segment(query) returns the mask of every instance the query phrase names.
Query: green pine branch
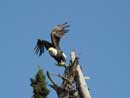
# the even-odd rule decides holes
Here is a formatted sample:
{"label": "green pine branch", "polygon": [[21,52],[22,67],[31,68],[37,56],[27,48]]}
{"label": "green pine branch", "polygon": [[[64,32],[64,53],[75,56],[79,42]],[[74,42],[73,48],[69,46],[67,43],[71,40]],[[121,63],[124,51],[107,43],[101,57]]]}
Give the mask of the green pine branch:
{"label": "green pine branch", "polygon": [[49,93],[49,91],[47,87],[46,78],[42,69],[40,67],[39,69],[35,77],[36,78],[32,78],[30,79],[31,81],[31,85],[33,88],[33,94],[34,92],[33,98],[47,98],[47,97]]}

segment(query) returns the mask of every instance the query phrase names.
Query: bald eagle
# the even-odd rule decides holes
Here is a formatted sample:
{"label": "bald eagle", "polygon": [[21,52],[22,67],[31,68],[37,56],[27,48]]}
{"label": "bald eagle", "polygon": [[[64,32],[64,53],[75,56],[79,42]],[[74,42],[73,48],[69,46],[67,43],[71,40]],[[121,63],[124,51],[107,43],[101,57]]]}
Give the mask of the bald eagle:
{"label": "bald eagle", "polygon": [[45,49],[48,50],[50,55],[57,61],[57,65],[61,66],[65,66],[66,59],[66,55],[64,53],[60,48],[59,44],[61,39],[65,34],[66,33],[70,30],[66,29],[70,26],[67,24],[67,22],[66,22],[63,24],[58,25],[52,30],[51,35],[51,42],[45,41],[47,40],[38,39],[36,45],[34,49],[36,54],[37,55],[41,56],[44,52]]}

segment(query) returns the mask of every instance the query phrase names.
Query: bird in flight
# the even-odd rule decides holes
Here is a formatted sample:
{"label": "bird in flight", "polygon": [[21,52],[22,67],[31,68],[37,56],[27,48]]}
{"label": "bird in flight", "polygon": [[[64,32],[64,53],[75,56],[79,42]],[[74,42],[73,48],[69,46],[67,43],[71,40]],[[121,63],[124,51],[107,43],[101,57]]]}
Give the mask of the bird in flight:
{"label": "bird in flight", "polygon": [[64,52],[60,49],[60,44],[59,46],[61,38],[66,34],[64,33],[68,33],[69,29],[68,28],[69,26],[67,22],[66,22],[62,24],[57,25],[54,29],[53,27],[53,29],[50,35],[51,35],[51,42],[45,40],[39,39],[37,41],[36,45],[34,49],[36,54],[37,55],[41,56],[44,52],[45,49],[49,51],[49,53],[51,56],[52,57],[57,61],[57,65],[61,66],[65,66],[66,58],[66,56]]}

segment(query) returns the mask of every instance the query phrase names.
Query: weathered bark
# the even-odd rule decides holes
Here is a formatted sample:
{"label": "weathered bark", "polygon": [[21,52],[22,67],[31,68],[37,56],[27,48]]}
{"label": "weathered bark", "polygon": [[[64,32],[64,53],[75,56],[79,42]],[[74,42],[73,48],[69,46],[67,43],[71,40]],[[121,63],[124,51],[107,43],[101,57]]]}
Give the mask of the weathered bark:
{"label": "weathered bark", "polygon": [[80,65],[78,65],[77,68],[77,79],[76,77],[78,88],[79,86],[79,92],[82,98],[91,98],[91,96],[89,92],[89,89],[83,75]]}
{"label": "weathered bark", "polygon": [[71,54],[71,58],[70,63],[65,69],[63,76],[59,75],[57,75],[61,78],[62,78],[63,81],[61,86],[57,85],[55,81],[53,80],[52,79],[49,72],[47,72],[47,75],[49,79],[52,83],[54,85],[49,85],[57,92],[58,98],[91,98],[87,85],[87,84],[84,78],[83,73],[79,64],[79,57],[76,56],[74,51],[72,51]]}
{"label": "weathered bark", "polygon": [[74,87],[74,82],[76,73],[76,69],[78,64],[78,58],[75,58],[75,61],[69,66],[65,68],[65,71],[63,76],[60,77],[63,79],[63,82],[61,86],[57,85],[54,81],[55,80],[52,80],[51,76],[50,78],[50,74],[51,73],[47,72],[47,75],[49,79],[52,83],[54,85],[49,85],[57,92],[58,98],[68,98],[72,97],[75,98],[73,94],[74,90],[75,90]]}
{"label": "weathered bark", "polygon": [[[84,77],[83,73],[81,69],[81,67],[78,63],[77,67],[77,71],[76,82],[75,80],[77,87],[78,85],[77,89],[78,88],[79,93],[82,98],[91,98],[91,96],[89,90],[89,89],[85,80]],[[74,51],[72,51],[71,54],[71,59],[73,62],[76,56]]]}

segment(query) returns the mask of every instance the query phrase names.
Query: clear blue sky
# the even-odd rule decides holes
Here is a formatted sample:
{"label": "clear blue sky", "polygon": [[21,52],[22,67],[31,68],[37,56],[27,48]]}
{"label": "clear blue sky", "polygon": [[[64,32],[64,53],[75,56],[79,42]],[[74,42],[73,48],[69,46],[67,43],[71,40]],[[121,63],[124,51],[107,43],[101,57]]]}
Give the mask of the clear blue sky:
{"label": "clear blue sky", "polygon": [[[69,61],[69,54],[72,49],[75,49],[80,56],[80,63],[84,70],[84,74],[90,76],[91,78],[88,82],[88,84],[92,94],[92,98],[130,98],[130,60],[130,0],[0,0],[0,60],[0,75],[1,79],[0,84],[0,98],[31,98],[32,94],[32,89],[30,86],[30,77],[33,77],[37,70],[37,66],[39,63],[43,69],[52,72],[61,72],[64,70],[54,65],[55,61],[49,56],[47,52],[40,58],[35,55],[33,49],[36,43],[36,39],[40,38],[50,40],[50,33],[53,27],[58,24],[67,21],[71,25],[69,33],[63,38],[61,42],[61,46],[67,55]],[[52,93],[50,94],[49,98],[57,98],[51,88]]]}

